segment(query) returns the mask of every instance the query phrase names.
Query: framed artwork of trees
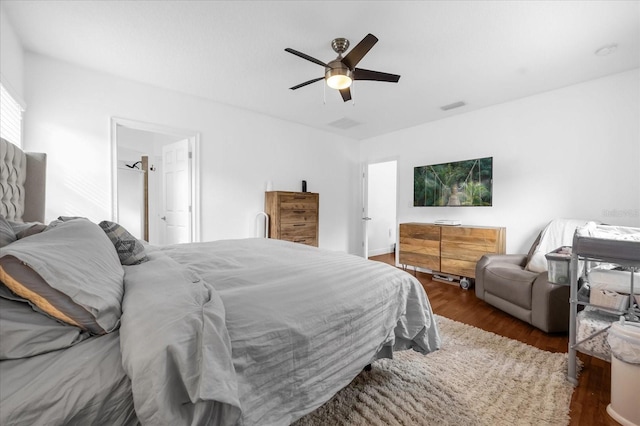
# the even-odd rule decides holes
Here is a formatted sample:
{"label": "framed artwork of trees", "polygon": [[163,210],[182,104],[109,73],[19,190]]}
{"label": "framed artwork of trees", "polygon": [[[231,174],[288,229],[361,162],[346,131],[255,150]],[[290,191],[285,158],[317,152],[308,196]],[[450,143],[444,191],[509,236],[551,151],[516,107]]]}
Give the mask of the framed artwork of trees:
{"label": "framed artwork of trees", "polygon": [[483,158],[416,167],[414,167],[414,206],[492,206],[492,199],[493,156]]}

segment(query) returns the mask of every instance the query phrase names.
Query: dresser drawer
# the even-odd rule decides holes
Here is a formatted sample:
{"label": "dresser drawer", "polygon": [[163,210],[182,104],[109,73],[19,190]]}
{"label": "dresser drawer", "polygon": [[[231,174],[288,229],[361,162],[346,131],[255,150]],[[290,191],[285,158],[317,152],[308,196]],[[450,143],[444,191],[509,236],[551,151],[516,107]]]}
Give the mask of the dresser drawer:
{"label": "dresser drawer", "polygon": [[292,223],[290,224],[282,224],[280,231],[280,238],[289,241],[311,245],[317,245],[317,227],[316,223]]}
{"label": "dresser drawer", "polygon": [[283,237],[302,236],[315,236],[317,232],[317,227],[316,223],[311,222],[307,223],[301,222],[303,223],[283,223],[280,228],[280,232]]}
{"label": "dresser drawer", "polygon": [[288,194],[286,195],[281,195],[279,198],[280,201],[279,206],[281,210],[317,210],[318,201],[316,194]]}
{"label": "dresser drawer", "polygon": [[280,212],[280,220],[281,224],[302,223],[316,223],[317,221],[318,214],[317,210],[297,209],[287,210],[289,209],[282,209]]}
{"label": "dresser drawer", "polygon": [[458,259],[442,258],[440,271],[444,273],[472,278],[475,278],[476,261],[471,261]]}

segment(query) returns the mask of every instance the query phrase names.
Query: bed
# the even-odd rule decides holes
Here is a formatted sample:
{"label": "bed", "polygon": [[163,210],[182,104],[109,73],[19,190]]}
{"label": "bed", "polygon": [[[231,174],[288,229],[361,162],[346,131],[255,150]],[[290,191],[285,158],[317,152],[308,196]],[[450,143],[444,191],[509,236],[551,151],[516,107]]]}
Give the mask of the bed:
{"label": "bed", "polygon": [[[426,354],[440,348],[440,337],[427,296],[418,281],[408,273],[388,265],[353,256],[284,241],[258,238],[207,242],[158,247],[142,244],[114,222],[62,217],[45,225],[43,201],[30,200],[35,210],[22,205],[18,196],[6,197],[7,192],[20,193],[19,185],[40,188],[44,181],[45,156],[29,164],[15,157],[27,155],[5,141],[1,141],[3,203],[3,245],[0,255],[0,424],[13,425],[65,424],[148,425],[287,425],[320,407],[377,358],[392,358],[395,350],[413,350]],[[25,183],[34,175],[42,182]]]}

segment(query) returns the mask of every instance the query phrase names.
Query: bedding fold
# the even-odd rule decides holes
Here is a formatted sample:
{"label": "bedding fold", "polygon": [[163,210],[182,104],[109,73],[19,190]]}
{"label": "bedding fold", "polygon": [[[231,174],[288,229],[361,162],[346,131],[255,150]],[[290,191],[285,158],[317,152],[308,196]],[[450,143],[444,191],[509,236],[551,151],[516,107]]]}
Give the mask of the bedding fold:
{"label": "bedding fold", "polygon": [[238,395],[236,375],[231,357],[231,343],[225,323],[225,308],[215,290],[196,275],[162,253],[156,251],[148,255],[150,261],[134,266],[125,266],[123,310],[121,321],[120,340],[123,366],[132,382],[133,400],[138,417],[143,425],[235,425],[240,416],[240,405]]}

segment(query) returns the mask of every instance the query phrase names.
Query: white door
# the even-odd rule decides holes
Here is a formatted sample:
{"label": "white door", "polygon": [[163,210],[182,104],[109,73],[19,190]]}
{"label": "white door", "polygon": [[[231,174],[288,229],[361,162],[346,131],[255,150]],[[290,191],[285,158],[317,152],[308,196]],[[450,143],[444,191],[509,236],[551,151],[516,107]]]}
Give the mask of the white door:
{"label": "white door", "polygon": [[164,224],[164,244],[186,243],[191,241],[191,180],[189,140],[186,139],[163,146],[163,213],[161,218]]}

